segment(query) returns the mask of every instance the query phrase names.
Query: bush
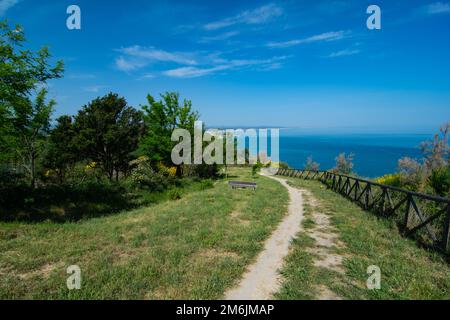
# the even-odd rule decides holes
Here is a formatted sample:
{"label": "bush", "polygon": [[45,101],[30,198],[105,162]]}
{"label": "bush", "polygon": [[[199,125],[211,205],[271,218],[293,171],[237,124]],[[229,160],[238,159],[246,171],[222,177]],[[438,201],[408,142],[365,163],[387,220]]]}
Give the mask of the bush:
{"label": "bush", "polygon": [[152,191],[161,191],[167,188],[170,183],[168,177],[164,176],[164,174],[156,171],[151,167],[149,159],[146,157],[141,157],[129,163],[134,167],[130,176],[131,185],[137,188],[143,188]]}
{"label": "bush", "polygon": [[39,221],[49,219],[60,222],[78,220],[83,218],[99,216],[131,208],[135,205],[127,191],[123,186],[111,183],[97,182],[88,181],[77,185],[63,184],[52,184],[35,188],[27,184],[12,186],[5,188],[0,188],[0,220],[16,220]]}
{"label": "bush", "polygon": [[424,165],[415,160],[408,157],[404,157],[398,161],[398,168],[400,176],[400,180],[401,186],[409,190],[416,191],[423,191],[426,184],[427,176],[427,171]]}
{"label": "bush", "polygon": [[220,166],[216,164],[209,165],[207,164],[201,164],[199,165],[187,165],[183,166],[183,173],[185,176],[198,177],[204,179],[212,178],[216,178],[219,177],[220,173]]}
{"label": "bush", "polygon": [[257,161],[256,163],[252,165],[252,175],[255,176],[260,170],[263,166],[263,164],[261,162]]}
{"label": "bush", "polygon": [[335,158],[336,162],[336,167],[335,165],[334,171],[335,171],[342,174],[350,174],[352,171],[354,166],[353,162],[354,156],[353,152],[348,155],[345,154],[347,153],[341,153]]}
{"label": "bush", "polygon": [[383,176],[376,179],[375,182],[386,185],[397,187],[401,187],[401,178],[400,174],[387,174]]}
{"label": "bush", "polygon": [[212,181],[208,179],[209,180],[205,180],[201,181],[200,188],[200,190],[204,190],[212,188],[214,185]]}
{"label": "bush", "polygon": [[431,186],[435,193],[441,196],[446,196],[450,195],[450,167],[444,167],[440,168],[437,168],[433,170],[431,175],[428,180],[429,185]]}
{"label": "bush", "polygon": [[305,170],[316,171],[318,171],[320,166],[320,164],[314,161],[313,160],[312,156],[309,156],[306,161],[305,166],[304,165]]}
{"label": "bush", "polygon": [[6,166],[0,166],[0,187],[14,186],[25,182],[25,176],[17,171]]}
{"label": "bush", "polygon": [[177,200],[181,199],[181,193],[179,189],[173,189],[169,191],[168,196],[170,200]]}

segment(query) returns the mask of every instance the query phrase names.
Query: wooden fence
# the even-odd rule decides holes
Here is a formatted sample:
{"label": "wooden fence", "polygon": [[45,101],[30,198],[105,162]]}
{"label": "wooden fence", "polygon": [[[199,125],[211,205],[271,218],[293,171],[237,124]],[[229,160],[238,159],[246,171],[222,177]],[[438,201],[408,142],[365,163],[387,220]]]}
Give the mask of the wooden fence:
{"label": "wooden fence", "polygon": [[421,193],[414,192],[391,186],[381,184],[368,180],[332,172],[326,171],[315,171],[291,169],[279,169],[277,175],[307,179],[315,179],[320,181],[328,187],[361,206],[363,209],[371,211],[383,216],[395,219],[401,231],[404,235],[413,237],[421,243],[426,245],[431,246],[450,254],[450,198],[439,197]]}

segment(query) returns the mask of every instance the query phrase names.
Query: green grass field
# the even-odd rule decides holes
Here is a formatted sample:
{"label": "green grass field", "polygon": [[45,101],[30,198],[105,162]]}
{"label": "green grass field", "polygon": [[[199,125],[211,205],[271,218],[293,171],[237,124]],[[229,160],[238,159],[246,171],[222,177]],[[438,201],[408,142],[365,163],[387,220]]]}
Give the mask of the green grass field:
{"label": "green grass field", "polygon": [[[286,279],[282,289],[275,297],[282,299],[313,299],[317,297],[317,287],[326,286],[343,299],[450,299],[450,267],[443,257],[438,253],[419,248],[415,242],[401,236],[393,222],[376,216],[361,209],[356,205],[330,190],[326,189],[320,182],[289,178],[291,185],[309,190],[318,202],[318,207],[313,209],[310,205],[306,205],[306,215],[303,226],[306,230],[315,226],[311,218],[312,210],[318,210],[328,215],[342,242],[345,246],[341,248],[333,248],[334,252],[344,257],[343,264],[344,274],[319,267],[313,265],[315,244],[314,239],[302,233],[293,243],[292,251],[286,260],[286,264],[282,271]],[[366,268],[371,265],[378,265],[381,270],[381,290],[368,290],[366,284],[368,276]]]}
{"label": "green grass field", "polygon": [[[148,207],[104,217],[83,220],[75,223],[62,223],[44,222],[35,224],[19,223],[0,223],[0,298],[5,299],[210,299],[221,298],[226,288],[239,279],[245,268],[262,248],[262,244],[286,212],[288,198],[287,191],[278,183],[263,177],[252,178],[249,169],[229,169],[230,178],[257,182],[259,187],[255,192],[251,190],[232,190],[224,180],[218,180],[212,188],[204,190],[186,190],[180,200],[164,202]],[[66,284],[66,267],[77,264],[81,269],[82,279],[81,290],[68,290]]]}
{"label": "green grass field", "polygon": [[[0,222],[0,299],[221,299],[227,288],[233,286],[261,250],[264,241],[286,213],[288,201],[287,191],[277,182],[264,177],[251,177],[251,169],[233,168],[228,171],[229,178],[215,181],[214,186],[206,189],[204,184],[192,184],[181,189],[181,200],[167,200],[151,206],[101,217],[86,219],[75,222],[58,223],[49,221],[40,223]],[[315,240],[302,231],[294,241],[281,271],[284,277],[282,288],[274,297],[280,299],[317,299],[317,288],[325,286],[344,299],[450,299],[450,267],[441,255],[418,247],[413,241],[402,237],[391,221],[378,218],[331,191],[318,182],[289,178],[291,185],[309,190],[318,203],[315,209],[305,201],[305,218],[302,225],[305,231],[314,228],[313,210],[319,210],[330,217],[330,221],[344,246],[331,249],[344,257],[343,264],[344,274],[314,266]],[[68,290],[66,284],[66,268],[71,265],[79,265],[82,273],[81,290]],[[367,269],[371,264],[381,267],[381,290],[366,289]],[[258,190],[233,190],[226,184],[229,179],[258,182]]]}

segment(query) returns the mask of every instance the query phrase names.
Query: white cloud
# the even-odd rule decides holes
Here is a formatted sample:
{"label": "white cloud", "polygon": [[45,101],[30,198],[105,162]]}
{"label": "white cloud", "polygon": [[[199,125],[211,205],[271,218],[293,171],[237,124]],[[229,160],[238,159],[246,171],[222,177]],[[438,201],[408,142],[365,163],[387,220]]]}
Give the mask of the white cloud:
{"label": "white cloud", "polygon": [[167,76],[179,78],[187,78],[198,77],[206,75],[220,71],[231,68],[229,67],[231,66],[223,65],[224,66],[219,66],[207,68],[187,67],[183,67],[165,71],[162,73]]}
{"label": "white cloud", "polygon": [[126,55],[137,58],[153,61],[173,62],[181,64],[195,65],[196,61],[186,53],[173,53],[162,50],[155,49],[154,47],[143,47],[137,45],[133,46],[119,49],[118,51]]}
{"label": "white cloud", "polygon": [[248,10],[241,13],[235,16],[231,17],[221,20],[209,23],[204,25],[204,29],[209,30],[215,30],[238,24],[262,24],[266,23],[283,14],[283,9],[275,4],[271,3],[252,10]]}
{"label": "white cloud", "polygon": [[135,46],[127,47],[115,50],[123,54],[115,59],[115,65],[117,69],[128,72],[142,68],[153,62],[170,62],[187,65],[196,65],[197,63],[191,54],[174,52],[175,53],[157,49],[153,47],[143,47],[136,45]]}
{"label": "white cloud", "polygon": [[144,67],[147,63],[130,59],[127,59],[122,56],[116,58],[115,62],[116,68],[122,71],[129,72],[127,71],[131,71]]}
{"label": "white cloud", "polygon": [[282,42],[271,42],[266,45],[267,47],[276,48],[284,48],[302,44],[313,43],[313,42],[334,41],[339,40],[345,38],[349,35],[350,31],[335,31],[331,32],[328,32],[316,35],[306,38],[302,39],[298,39]]}
{"label": "white cloud", "polygon": [[227,32],[214,36],[204,37],[199,41],[202,42],[202,43],[214,41],[220,41],[228,39],[235,36],[239,34],[239,31],[229,31],[231,32]]}
{"label": "white cloud", "polygon": [[163,72],[164,75],[172,77],[181,78],[188,78],[199,77],[215,73],[226,70],[235,69],[240,69],[253,66],[257,66],[261,68],[258,70],[273,70],[281,67],[281,61],[287,59],[289,56],[282,56],[278,57],[274,57],[267,59],[243,59],[225,60],[224,63],[216,66],[202,68],[194,67],[184,67],[168,70]]}
{"label": "white cloud", "polygon": [[346,56],[354,55],[360,53],[360,50],[354,49],[356,50],[345,49],[340,51],[334,52],[327,56],[327,58],[332,58]]}
{"label": "white cloud", "polygon": [[101,90],[107,88],[108,88],[108,86],[102,85],[92,85],[94,86],[83,87],[82,89],[85,91],[93,93],[97,93]]}
{"label": "white cloud", "polygon": [[425,7],[425,12],[429,14],[435,14],[446,13],[450,13],[450,3],[437,2],[435,3],[430,4],[426,6]]}
{"label": "white cloud", "polygon": [[0,16],[3,16],[6,12],[9,9],[16,5],[20,0],[0,0]]}

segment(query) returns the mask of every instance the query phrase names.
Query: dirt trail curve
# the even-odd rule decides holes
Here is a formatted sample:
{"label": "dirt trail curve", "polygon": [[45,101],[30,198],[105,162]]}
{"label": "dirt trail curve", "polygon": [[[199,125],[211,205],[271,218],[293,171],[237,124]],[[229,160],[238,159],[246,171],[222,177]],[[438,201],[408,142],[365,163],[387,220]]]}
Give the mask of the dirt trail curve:
{"label": "dirt trail curve", "polygon": [[303,199],[301,190],[289,186],[284,179],[272,176],[267,176],[278,181],[289,190],[290,201],[287,214],[270,237],[265,243],[263,251],[258,255],[257,259],[253,264],[249,266],[238,285],[225,293],[225,299],[230,300],[264,300],[271,299],[273,294],[278,291],[281,284],[281,276],[278,271],[282,266],[283,260],[289,251],[290,242],[301,229],[301,224],[303,217]]}

